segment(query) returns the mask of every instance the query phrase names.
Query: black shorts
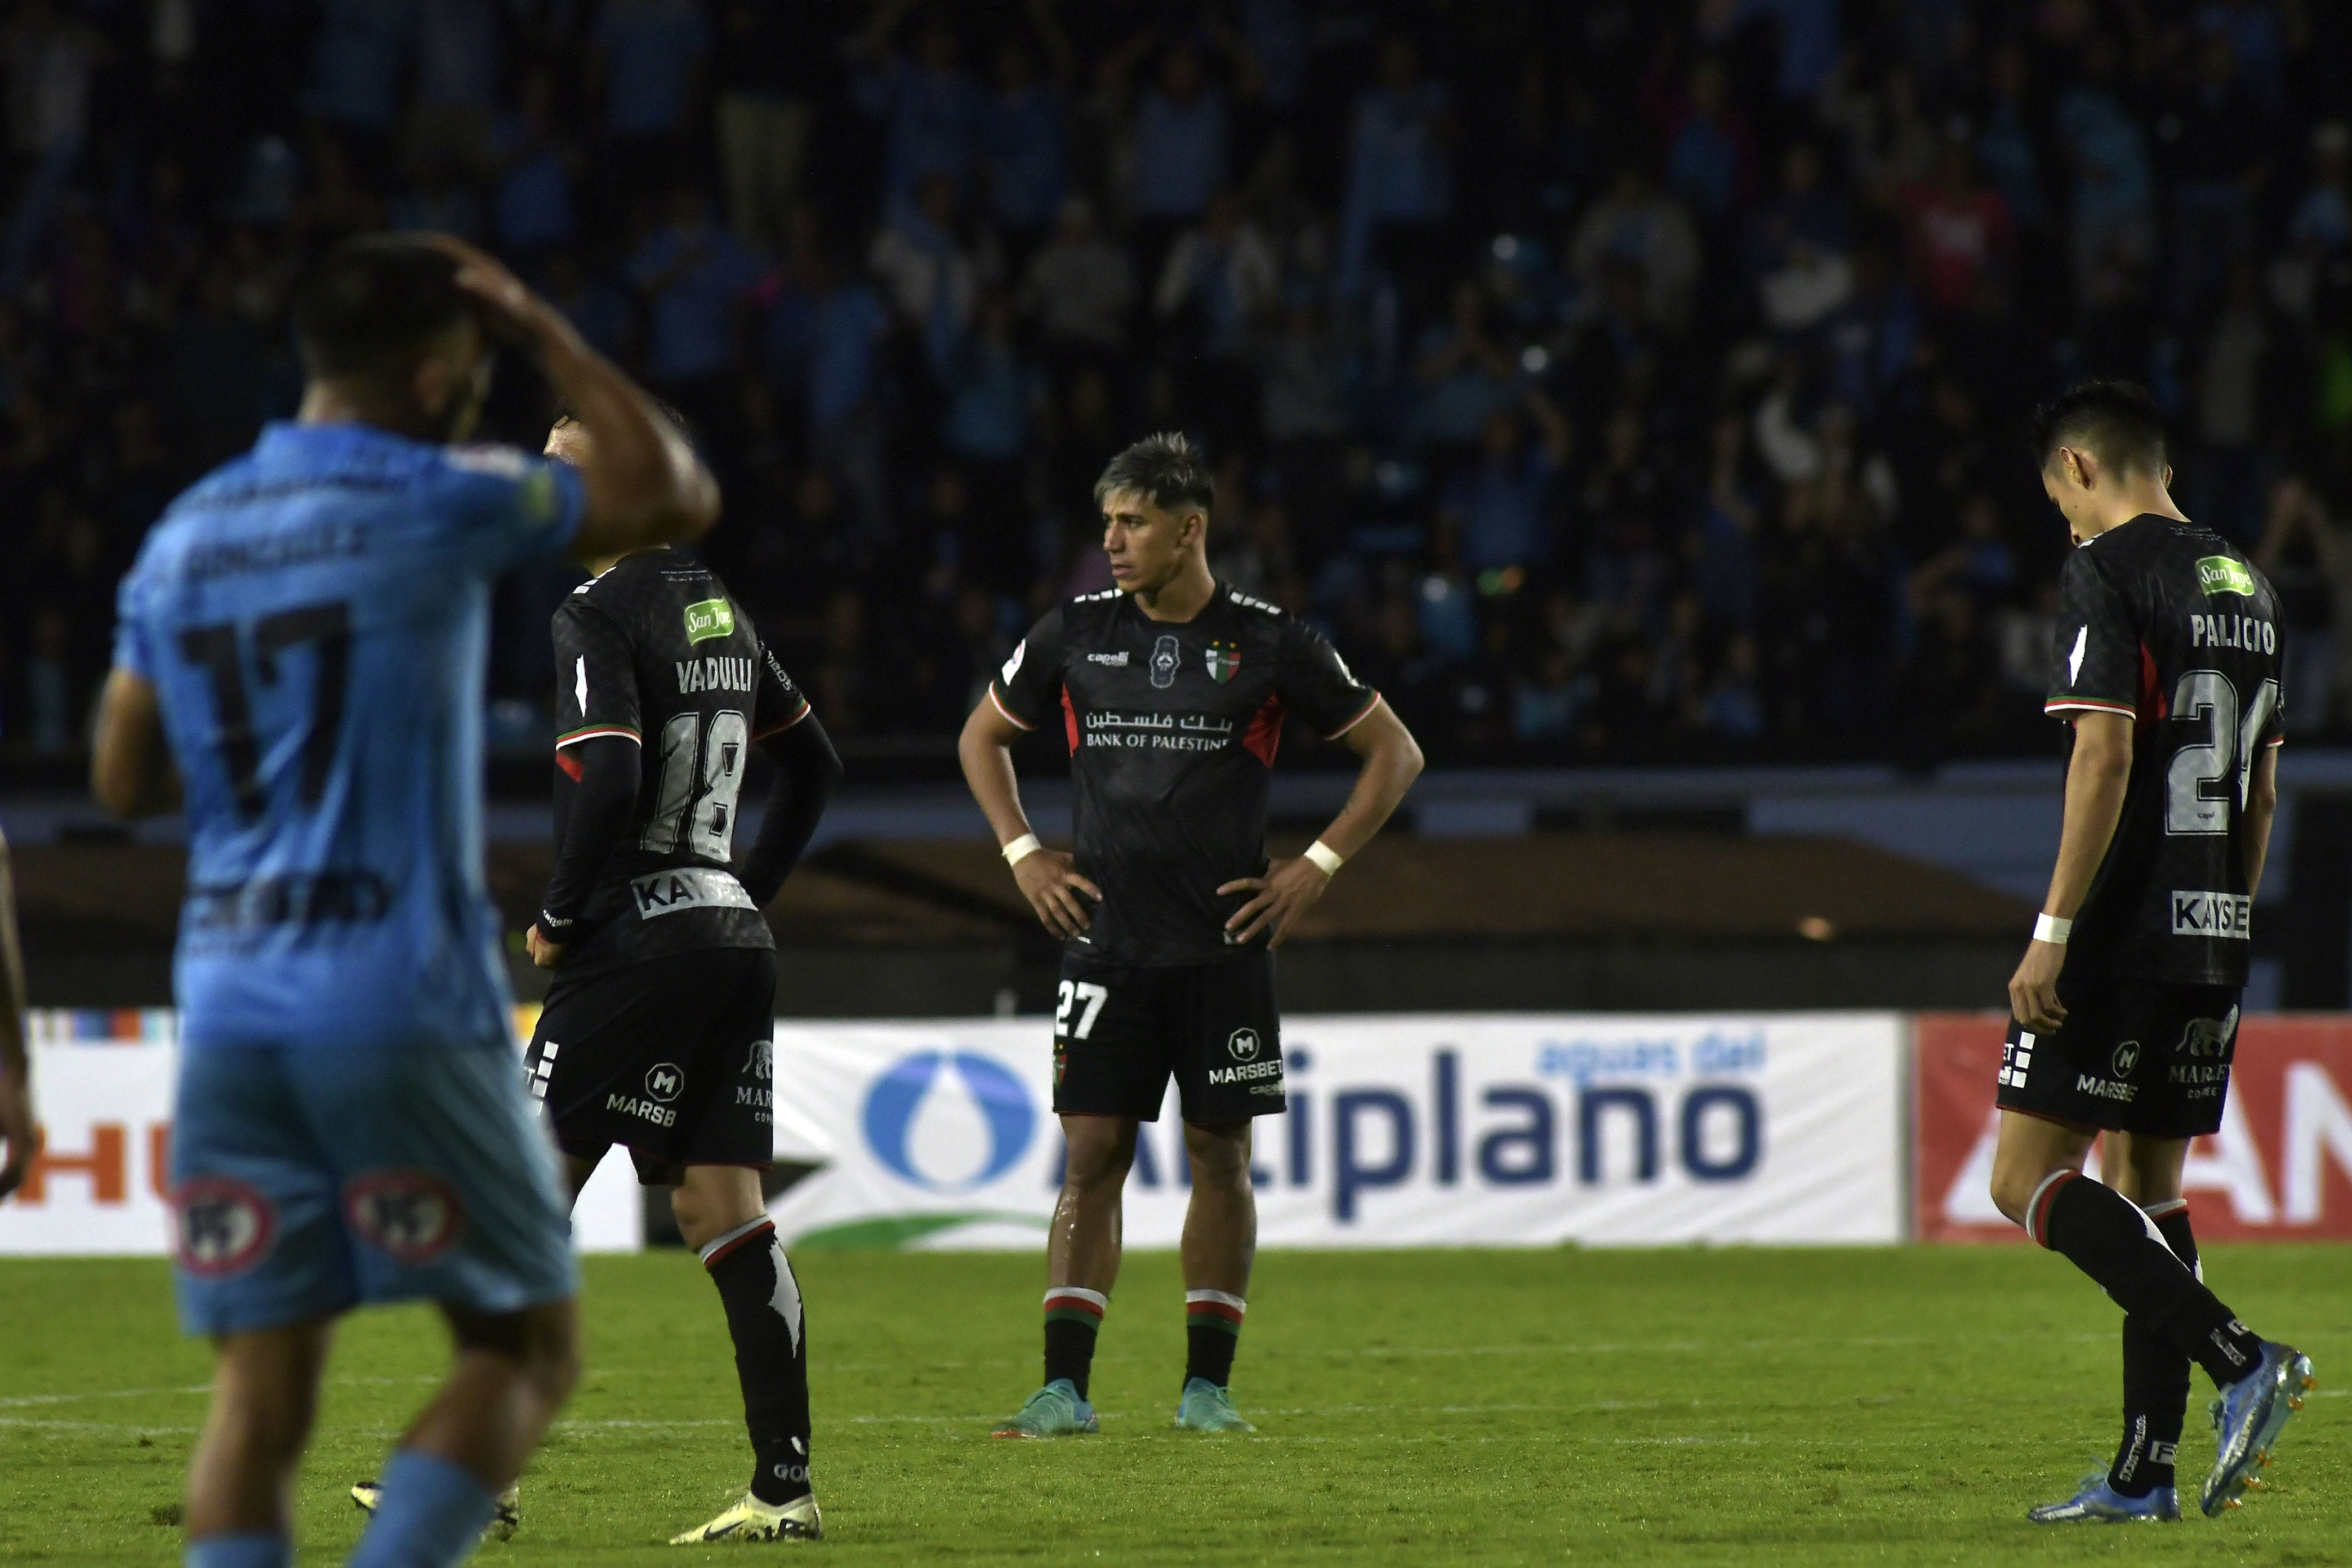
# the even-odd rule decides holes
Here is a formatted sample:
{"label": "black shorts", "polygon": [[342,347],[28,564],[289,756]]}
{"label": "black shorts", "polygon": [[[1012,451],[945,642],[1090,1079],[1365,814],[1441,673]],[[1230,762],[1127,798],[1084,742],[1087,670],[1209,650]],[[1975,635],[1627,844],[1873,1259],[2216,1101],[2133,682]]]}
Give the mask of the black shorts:
{"label": "black shorts", "polygon": [[2071,1125],[2164,1137],[2186,1137],[2214,1132],[2221,1123],[2239,1019],[2240,987],[2173,984],[2093,976],[2077,979],[2062,974],[2056,990],[2068,1016],[2057,1033],[2038,1037],[2011,1019],[1998,1080],[1998,1105]]}
{"label": "black shorts", "polygon": [[1214,1125],[1286,1110],[1271,952],[1261,947],[1246,956],[1215,963],[1167,967],[1101,964],[1066,953],[1058,994],[1055,1041],[1055,1109],[1057,1114],[1099,1114],[1157,1121],[1171,1072],[1179,1087],[1182,1118],[1189,1122]]}
{"label": "black shorts", "polygon": [[675,1184],[688,1164],[728,1164],[765,1169],[772,1163],[772,1049],[776,975],[774,952],[760,949],[714,948],[665,955],[568,980],[558,971],[525,1058],[526,1086],[543,1107],[564,1153],[593,1162],[616,1142],[628,1147],[644,1185]]}

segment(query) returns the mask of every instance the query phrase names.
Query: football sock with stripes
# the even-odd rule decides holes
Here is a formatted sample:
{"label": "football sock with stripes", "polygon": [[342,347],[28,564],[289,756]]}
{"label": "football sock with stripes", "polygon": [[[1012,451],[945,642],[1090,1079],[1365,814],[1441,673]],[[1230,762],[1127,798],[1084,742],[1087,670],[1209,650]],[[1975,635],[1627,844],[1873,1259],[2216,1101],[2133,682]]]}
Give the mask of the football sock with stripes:
{"label": "football sock with stripes", "polygon": [[2227,1386],[2252,1371],[2260,1363],[2261,1341],[2180,1262],[2154,1220],[2116,1191],[2071,1170],[2051,1173],[2035,1190],[2028,1205],[2027,1229],[2036,1242],[2064,1256],[2101,1286],[2128,1315],[2139,1317],[2158,1340],[2200,1364],[2218,1385]]}
{"label": "football sock with stripes", "polygon": [[700,1249],[701,1258],[721,1297],[734,1346],[748,1434],[755,1453],[755,1474],[750,1489],[759,1501],[774,1507],[809,1494],[811,1427],[803,1310],[799,1287],[771,1222],[763,1216],[719,1237]]}
{"label": "football sock with stripes", "polygon": [[1090,1371],[1098,1329],[1108,1306],[1107,1294],[1072,1286],[1055,1286],[1045,1293],[1045,1383],[1069,1380],[1081,1399],[1088,1398]]}
{"label": "football sock with stripes", "polygon": [[[2176,1451],[2182,1434],[2191,1384],[2191,1360],[2155,1333],[2140,1316],[2126,1314],[2123,1330],[2124,1419],[2122,1438],[2109,1473],[2109,1487],[2120,1495],[2139,1498],[2157,1489],[2176,1486]],[[2144,1208],[2180,1263],[2201,1280],[2187,1202],[2178,1198]]]}
{"label": "football sock with stripes", "polygon": [[1240,1329],[1246,1307],[1243,1297],[1211,1289],[1188,1289],[1185,1296],[1188,1350],[1186,1381],[1201,1377],[1221,1387],[1228,1385]]}
{"label": "football sock with stripes", "polygon": [[347,1568],[452,1568],[470,1555],[497,1510],[498,1494],[472,1472],[451,1460],[420,1449],[397,1448],[380,1474],[382,1499],[347,1563]]}
{"label": "football sock with stripes", "polygon": [[184,1568],[288,1568],[293,1560],[290,1540],[269,1532],[239,1532],[212,1536],[187,1543],[184,1550]]}

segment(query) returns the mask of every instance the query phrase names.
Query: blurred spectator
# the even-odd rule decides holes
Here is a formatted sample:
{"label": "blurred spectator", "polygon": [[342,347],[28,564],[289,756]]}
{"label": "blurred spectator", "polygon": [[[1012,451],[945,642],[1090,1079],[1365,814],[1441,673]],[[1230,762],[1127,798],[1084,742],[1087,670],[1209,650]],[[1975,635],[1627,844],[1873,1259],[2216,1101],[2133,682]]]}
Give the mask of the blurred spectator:
{"label": "blurred spectator", "polygon": [[1359,295],[1366,287],[1368,264],[1376,258],[1397,284],[1410,313],[1426,310],[1439,284],[1454,261],[1451,226],[1453,198],[1451,90],[1445,84],[1423,79],[1419,51],[1410,38],[1401,34],[1384,39],[1381,51],[1379,85],[1361,96],[1355,106],[1345,200],[1339,285],[1344,295]]}
{"label": "blurred spectator", "polygon": [[1202,215],[1213,194],[1226,183],[1229,128],[1226,102],[1223,90],[1206,79],[1200,54],[1189,45],[1180,44],[1165,51],[1155,83],[1142,92],[1135,116],[1133,205],[1147,232],[1141,249],[1147,269],[1153,270],[1180,226]]}
{"label": "blurred spectator", "polygon": [[630,260],[628,277],[645,302],[648,371],[655,386],[674,401],[706,438],[726,442],[734,427],[734,411],[727,376],[737,367],[752,288],[761,276],[759,265],[713,218],[706,194],[689,185],[672,194],[668,223],[647,237]]}
{"label": "blurred spectator", "polygon": [[1035,320],[1049,353],[1068,360],[1115,353],[1124,344],[1137,289],[1126,249],[1098,232],[1090,205],[1074,196],[1063,203],[1053,238],[1038,249],[1027,267],[1022,298],[1024,310]]}
{"label": "blurred spectator", "polygon": [[1537,423],[1540,438],[1529,444],[1517,411],[1498,408],[1486,421],[1476,458],[1450,482],[1441,507],[1441,519],[1459,541],[1458,557],[1471,573],[1538,567],[1549,563],[1553,553],[1547,517],[1552,485],[1569,453],[1569,431],[1566,421],[1539,388],[1528,388],[1522,402],[1528,416]]}
{"label": "blurred spectator", "polygon": [[2271,493],[2268,519],[2252,557],[2278,594],[2285,657],[2282,683],[2288,696],[2286,723],[2297,734],[2322,731],[2340,721],[2347,696],[2352,696],[2352,659],[2336,628],[2352,624],[2352,546],[2316,492],[2299,478],[2283,479]]}
{"label": "blurred spectator", "polygon": [[1063,105],[1056,89],[1038,77],[1031,52],[1017,42],[1007,42],[998,49],[994,91],[982,106],[979,117],[979,139],[992,217],[1004,228],[1016,259],[1025,258],[1055,221],[1064,200],[1067,182]]}
{"label": "blurred spectator", "polygon": [[548,253],[572,243],[578,231],[574,195],[575,167],[571,149],[561,136],[554,119],[555,93],[553,79],[541,69],[524,76],[516,110],[499,118],[488,139],[491,164],[497,174],[493,226],[501,253],[534,274]]}
{"label": "blurred spectator", "polygon": [[659,187],[682,150],[681,141],[699,118],[710,32],[701,9],[691,0],[604,0],[591,40],[591,91],[600,100],[609,179],[623,197],[637,196]]}
{"label": "blurred spectator", "polygon": [[2071,257],[2077,292],[2091,294],[2100,270],[2116,265],[2135,271],[2144,267],[2152,253],[2151,184],[2143,132],[2112,87],[2121,67],[2118,45],[2105,35],[2095,35],[2088,47],[2083,82],[2061,95],[2055,122],[2073,174]]}
{"label": "blurred spectator", "polygon": [[1701,262],[1695,228],[1682,205],[1656,188],[1640,163],[1630,161],[1621,168],[1607,194],[1580,221],[1570,248],[1570,263],[1595,299],[1605,266],[1613,262],[1638,267],[1644,289],[1643,305],[1650,319],[1663,325],[1679,326],[1687,314],[1690,291],[1697,278]]}
{"label": "blurred spectator", "polygon": [[971,193],[982,103],[981,89],[962,69],[961,42],[944,13],[927,14],[918,31],[915,59],[888,53],[888,41],[912,6],[908,0],[886,0],[856,46],[856,56],[867,65],[853,83],[856,100],[866,112],[885,121],[887,146],[884,194],[887,205],[904,205],[928,175],[945,179],[959,202]]}
{"label": "blurred spectator", "polygon": [[715,6],[714,130],[731,227],[739,242],[754,249],[782,250],[787,238],[787,215],[799,193],[816,100],[826,84],[829,31],[825,9],[814,0],[722,0]]}

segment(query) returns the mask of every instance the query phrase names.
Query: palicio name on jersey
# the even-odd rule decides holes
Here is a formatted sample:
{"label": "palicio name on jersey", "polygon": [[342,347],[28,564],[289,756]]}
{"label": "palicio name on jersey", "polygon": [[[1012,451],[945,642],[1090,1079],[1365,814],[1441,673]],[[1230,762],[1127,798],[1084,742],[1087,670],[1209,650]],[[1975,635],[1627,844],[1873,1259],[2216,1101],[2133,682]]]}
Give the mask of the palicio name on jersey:
{"label": "palicio name on jersey", "polygon": [[2256,616],[2232,614],[2193,614],[2189,616],[2191,647],[2235,648],[2269,655],[2276,652],[2275,627],[2272,622]]}
{"label": "palicio name on jersey", "polygon": [[751,658],[708,657],[703,658],[676,661],[679,693],[683,695],[713,690],[751,691],[755,679],[755,661]]}

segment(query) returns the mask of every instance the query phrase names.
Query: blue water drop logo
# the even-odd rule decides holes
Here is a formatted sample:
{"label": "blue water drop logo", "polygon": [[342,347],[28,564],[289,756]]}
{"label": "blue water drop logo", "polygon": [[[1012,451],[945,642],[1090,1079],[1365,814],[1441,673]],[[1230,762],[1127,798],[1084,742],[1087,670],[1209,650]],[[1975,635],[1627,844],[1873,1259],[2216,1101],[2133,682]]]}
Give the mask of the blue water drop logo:
{"label": "blue water drop logo", "polygon": [[[997,1060],[976,1053],[929,1050],[903,1057],[875,1081],[866,1099],[863,1120],[867,1143],[883,1165],[905,1181],[935,1192],[967,1192],[987,1184],[1012,1168],[1026,1152],[1035,1132],[1036,1112],[1021,1080]],[[919,1114],[935,1092],[954,1094],[959,1089],[977,1112],[987,1147],[970,1173],[950,1177],[938,1173],[938,1152],[929,1159],[917,1158],[923,1141],[913,1136]],[[954,1084],[940,1082],[942,1068],[952,1070]]]}

